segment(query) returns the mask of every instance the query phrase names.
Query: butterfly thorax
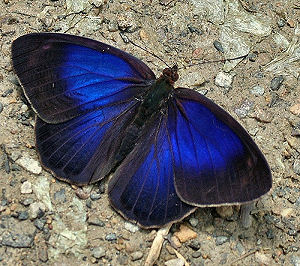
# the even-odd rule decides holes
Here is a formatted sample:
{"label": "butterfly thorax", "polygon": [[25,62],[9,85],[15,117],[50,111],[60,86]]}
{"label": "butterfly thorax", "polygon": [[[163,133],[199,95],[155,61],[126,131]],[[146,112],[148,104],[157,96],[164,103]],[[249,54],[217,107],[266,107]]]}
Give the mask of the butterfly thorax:
{"label": "butterfly thorax", "polygon": [[149,88],[143,100],[138,109],[138,111],[134,119],[131,123],[126,130],[125,138],[122,141],[119,153],[116,157],[117,165],[124,159],[129,152],[133,149],[137,139],[140,137],[140,132],[142,132],[142,128],[148,123],[151,123],[152,119],[155,119],[156,115],[164,109],[163,106],[166,102],[170,94],[174,88],[173,86],[178,77],[177,71],[178,69],[176,65],[173,67],[164,69],[162,74]]}

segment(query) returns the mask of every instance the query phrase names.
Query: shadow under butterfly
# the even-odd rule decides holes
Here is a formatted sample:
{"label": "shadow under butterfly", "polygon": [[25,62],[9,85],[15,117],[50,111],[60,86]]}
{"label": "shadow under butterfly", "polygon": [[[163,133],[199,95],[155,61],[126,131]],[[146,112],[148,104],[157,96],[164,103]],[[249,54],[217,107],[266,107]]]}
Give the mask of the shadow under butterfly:
{"label": "shadow under butterfly", "polygon": [[111,205],[126,218],[146,228],[163,226],[169,223],[183,219],[198,207],[230,205],[247,203],[259,198],[270,190],[272,183],[271,173],[268,164],[257,146],[240,124],[221,108],[202,95],[190,89],[172,87],[178,78],[177,67],[166,68],[157,80],[152,71],[140,60],[114,47],[86,38],[63,34],[51,33],[38,33],[21,36],[12,43],[12,58],[13,66],[28,99],[37,115],[35,128],[37,149],[43,166],[51,171],[57,178],[73,184],[82,185],[93,183],[102,179],[116,169],[109,183],[108,192]]}

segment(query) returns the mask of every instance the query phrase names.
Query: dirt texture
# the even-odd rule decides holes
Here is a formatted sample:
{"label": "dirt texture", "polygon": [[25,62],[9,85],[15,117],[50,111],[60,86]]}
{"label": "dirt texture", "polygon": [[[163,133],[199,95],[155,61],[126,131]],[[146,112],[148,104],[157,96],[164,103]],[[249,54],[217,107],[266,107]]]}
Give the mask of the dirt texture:
{"label": "dirt texture", "polygon": [[[300,87],[299,83],[300,69],[300,1],[277,1],[235,0],[213,1],[181,0],[126,1],[110,0],[81,0],[35,1],[1,0],[0,7],[0,158],[0,265],[143,265],[157,230],[144,230],[126,221],[109,206],[107,195],[107,180],[101,184],[78,188],[57,180],[48,172],[41,168],[35,148],[34,129],[34,114],[24,97],[11,65],[11,42],[21,35],[33,32],[62,32],[92,38],[109,44],[128,52],[144,61],[158,76],[166,66],[162,61],[143,50],[125,41],[126,37],[147,50],[157,55],[169,65],[178,64],[180,77],[176,86],[192,88],[204,94],[227,111],[244,126],[259,146],[269,162],[273,177],[273,186],[271,191],[257,202],[251,214],[252,223],[249,228],[243,228],[240,223],[238,206],[223,208],[200,208],[181,222],[173,225],[164,243],[157,265],[248,265],[300,265]],[[218,60],[237,57],[248,53],[247,59],[190,66],[198,62]],[[178,252],[186,261],[178,257]]]}

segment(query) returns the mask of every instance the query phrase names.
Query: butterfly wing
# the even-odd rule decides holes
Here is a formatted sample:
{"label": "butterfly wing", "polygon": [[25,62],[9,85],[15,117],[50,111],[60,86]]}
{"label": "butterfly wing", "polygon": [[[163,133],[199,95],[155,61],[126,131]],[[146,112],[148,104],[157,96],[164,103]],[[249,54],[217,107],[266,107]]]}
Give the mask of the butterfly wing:
{"label": "butterfly wing", "polygon": [[49,33],[38,33],[21,36],[12,43],[12,58],[13,66],[28,99],[40,118],[46,122],[51,123],[60,123],[94,110],[105,105],[126,100],[130,98],[137,97],[144,91],[155,78],[153,72],[142,62],[136,58],[118,49],[102,43],[86,38],[63,34]]}
{"label": "butterfly wing", "polygon": [[37,113],[36,129],[36,145],[43,165],[50,170],[59,178],[72,183],[85,184],[99,180],[109,172],[114,162],[114,157],[126,128],[133,118],[140,103],[137,99],[146,92],[155,78],[153,72],[141,61],[126,53],[110,46],[96,41],[76,36],[61,34],[42,33],[25,35],[14,41],[12,47],[12,59],[14,68],[28,99]]}
{"label": "butterfly wing", "polygon": [[164,113],[155,118],[153,123],[144,127],[142,136],[133,151],[126,158],[113,176],[109,184],[109,195],[112,206],[128,219],[136,221],[143,227],[161,227],[168,223],[180,220],[196,209],[194,206],[213,206],[248,202],[258,198],[270,190],[272,181],[269,167],[264,157],[248,134],[229,114],[205,97],[189,89],[176,89],[173,97],[169,98]]}
{"label": "butterfly wing", "polygon": [[227,113],[221,108],[205,97],[191,89],[175,89],[175,96],[169,104],[169,111],[175,118],[169,119],[168,123],[171,141],[172,153],[174,154],[175,174],[175,185],[178,195],[184,202],[198,206],[206,206],[242,203],[253,201],[269,191],[272,185],[271,173],[268,165],[263,155],[257,146],[245,130]]}
{"label": "butterfly wing", "polygon": [[109,183],[108,193],[112,206],[125,217],[130,220],[135,221],[143,227],[149,228],[154,227],[160,227],[175,221],[180,220],[195,210],[195,207],[189,205],[181,201],[176,192],[174,184],[174,178],[175,168],[169,132],[167,125],[168,120],[167,115],[160,115],[154,119],[152,124],[145,127],[141,138],[138,142],[133,151],[128,155],[114,174]]}

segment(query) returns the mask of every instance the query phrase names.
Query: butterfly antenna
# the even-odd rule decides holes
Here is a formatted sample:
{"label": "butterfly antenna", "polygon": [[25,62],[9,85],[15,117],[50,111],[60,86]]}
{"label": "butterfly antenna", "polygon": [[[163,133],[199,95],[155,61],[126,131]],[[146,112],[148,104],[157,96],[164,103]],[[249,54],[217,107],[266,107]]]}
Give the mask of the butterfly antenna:
{"label": "butterfly antenna", "polygon": [[141,49],[146,52],[150,54],[161,61],[169,68],[171,68],[164,60],[157,55],[141,46],[135,43],[126,36],[125,37],[123,33],[121,36],[124,41],[127,42],[128,42]]}
{"label": "butterfly antenna", "polygon": [[249,55],[247,54],[245,55],[239,56],[234,58],[224,59],[215,60],[209,61],[203,61],[195,64],[187,65],[189,66],[178,68],[180,69],[188,67],[192,67],[193,66],[205,64],[210,63],[214,63],[223,62],[225,63],[227,61],[232,61],[246,58]]}

